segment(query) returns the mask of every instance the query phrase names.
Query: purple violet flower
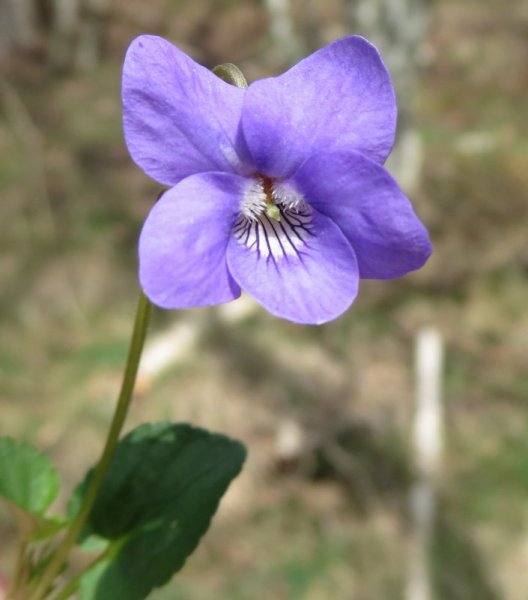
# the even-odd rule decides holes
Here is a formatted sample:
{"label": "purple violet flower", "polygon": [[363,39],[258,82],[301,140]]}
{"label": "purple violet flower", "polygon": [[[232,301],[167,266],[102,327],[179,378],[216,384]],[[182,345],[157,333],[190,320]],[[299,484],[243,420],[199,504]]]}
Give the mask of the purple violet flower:
{"label": "purple violet flower", "polygon": [[229,85],[162,38],[143,35],[132,42],[125,59],[122,89],[125,139],[132,158],[152,179],[171,187],[153,207],[145,222],[139,241],[139,279],[144,292],[153,303],[164,308],[182,308],[212,305],[236,299],[243,288],[274,315],[299,323],[320,324],[336,318],[348,308],[356,297],[359,278],[387,279],[400,276],[423,265],[432,252],[427,231],[415,215],[411,205],[383,165],[393,145],[396,122],[395,94],[389,75],[375,47],[359,36],[343,38],[310,55],[280,77],[258,80],[245,90]]}

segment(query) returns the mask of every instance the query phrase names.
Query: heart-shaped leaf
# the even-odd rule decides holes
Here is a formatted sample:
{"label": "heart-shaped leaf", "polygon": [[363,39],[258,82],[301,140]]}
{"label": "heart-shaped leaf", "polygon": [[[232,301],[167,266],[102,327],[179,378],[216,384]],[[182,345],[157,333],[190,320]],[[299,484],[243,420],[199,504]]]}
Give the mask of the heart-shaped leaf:
{"label": "heart-shaped leaf", "polygon": [[54,466],[49,458],[28,444],[8,438],[0,438],[0,495],[12,504],[26,512],[41,516],[45,513],[57,496],[59,489],[59,476]]}
{"label": "heart-shaped leaf", "polygon": [[[144,424],[126,436],[120,443],[82,538],[95,535],[108,540],[109,544],[103,560],[82,578],[81,600],[142,600],[155,588],[167,582],[182,566],[208,528],[220,500],[232,479],[239,473],[245,458],[245,449],[239,442],[184,424]],[[76,492],[72,503],[73,511],[77,510],[91,473]]]}

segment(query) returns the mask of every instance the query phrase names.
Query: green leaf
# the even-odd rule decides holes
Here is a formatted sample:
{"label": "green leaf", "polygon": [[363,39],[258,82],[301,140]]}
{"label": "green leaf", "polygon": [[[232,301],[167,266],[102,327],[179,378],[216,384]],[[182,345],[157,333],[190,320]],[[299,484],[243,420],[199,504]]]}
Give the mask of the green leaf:
{"label": "green leaf", "polygon": [[[245,449],[239,442],[184,424],[159,423],[143,425],[126,436],[120,443],[82,538],[95,535],[111,541],[102,560],[82,578],[80,600],[143,600],[153,588],[164,584],[181,568],[207,529],[220,501],[230,482],[240,471],[245,458]],[[91,473],[76,492],[72,505],[77,510]]]}
{"label": "green leaf", "polygon": [[54,466],[49,458],[29,445],[9,438],[0,438],[0,495],[7,500],[9,504],[33,515],[42,516],[56,498],[59,490],[59,476]]}

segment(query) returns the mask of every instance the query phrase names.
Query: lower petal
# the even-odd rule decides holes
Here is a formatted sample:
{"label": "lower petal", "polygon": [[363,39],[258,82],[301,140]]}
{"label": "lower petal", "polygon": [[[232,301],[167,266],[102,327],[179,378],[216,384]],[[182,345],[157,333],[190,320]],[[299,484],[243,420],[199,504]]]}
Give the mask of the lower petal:
{"label": "lower petal", "polygon": [[431,246],[427,230],[415,214],[410,202],[387,171],[382,167],[359,153],[346,150],[335,150],[322,155],[314,155],[304,163],[293,178],[294,185],[312,206],[333,220],[343,232],[356,253],[361,278],[384,279],[398,277],[423,266],[431,254]]}
{"label": "lower petal", "polygon": [[146,296],[155,304],[163,308],[175,309],[212,305],[236,299],[240,294],[240,289],[229,274],[226,262],[226,251],[230,235],[238,210],[245,183],[244,179],[235,175],[208,173],[189,177],[167,191],[151,210],[141,232],[139,243],[139,279]]}
{"label": "lower petal", "polygon": [[257,300],[271,313],[279,317],[301,324],[320,324],[337,318],[350,306],[357,294],[359,276],[355,254],[347,240],[337,226],[328,218],[311,210],[308,216],[283,213],[280,222],[264,216],[262,223],[248,223],[247,234],[236,230],[229,242],[227,257],[230,272],[239,285]]}

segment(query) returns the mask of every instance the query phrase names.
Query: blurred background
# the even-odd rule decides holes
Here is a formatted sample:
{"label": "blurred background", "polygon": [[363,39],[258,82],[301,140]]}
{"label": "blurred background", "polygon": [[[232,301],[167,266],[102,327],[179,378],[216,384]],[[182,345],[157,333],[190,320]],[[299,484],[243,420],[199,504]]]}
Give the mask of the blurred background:
{"label": "blurred background", "polygon": [[[129,41],[142,32],[164,35],[207,67],[235,61],[250,80],[279,73],[304,55],[352,31],[377,43],[393,75],[400,103],[400,133],[389,166],[412,199],[433,240],[435,252],[425,268],[400,280],[362,283],[359,299],[344,317],[320,328],[300,327],[273,318],[246,298],[221,308],[154,314],[129,428],[147,420],[189,421],[243,440],[250,451],[244,474],[234,482],[201,546],[172,584],[152,596],[158,600],[399,600],[526,600],[528,596],[528,321],[527,299],[528,247],[528,2],[517,0],[263,0],[0,0],[0,434],[26,439],[53,456],[63,475],[63,491],[57,509],[64,506],[73,487],[97,458],[120,383],[137,295],[136,244],[139,230],[160,189],[130,161],[122,140],[119,91],[122,60]],[[423,327],[434,327],[444,348],[441,382],[438,440],[445,450],[436,457],[434,473],[421,471],[413,436],[417,424],[416,339]],[[7,575],[15,550],[15,534],[4,509],[0,507],[0,571]],[[411,500],[422,481],[437,505],[424,523]],[[424,590],[411,589],[426,564],[431,565]]]}

